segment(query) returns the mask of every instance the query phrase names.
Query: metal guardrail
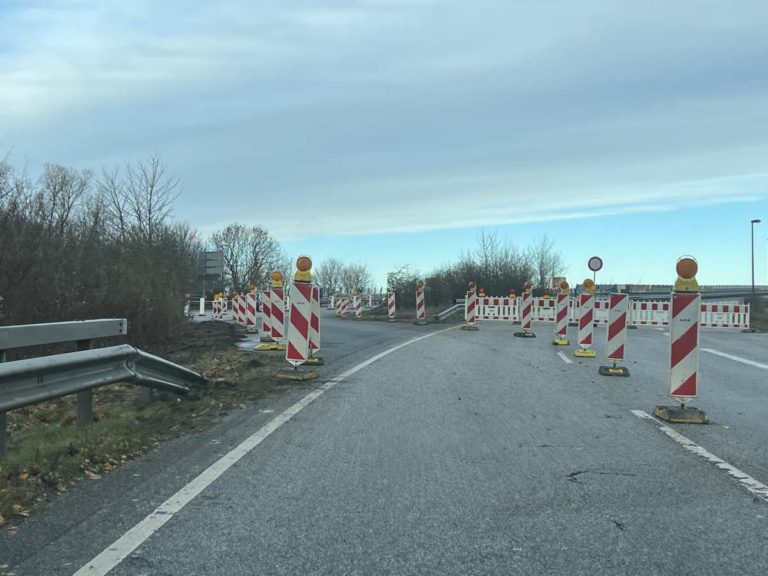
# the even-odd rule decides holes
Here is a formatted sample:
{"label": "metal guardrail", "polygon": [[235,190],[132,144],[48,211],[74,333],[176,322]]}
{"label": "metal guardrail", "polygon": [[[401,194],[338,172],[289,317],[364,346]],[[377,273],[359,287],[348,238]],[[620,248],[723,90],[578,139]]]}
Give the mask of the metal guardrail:
{"label": "metal guardrail", "polygon": [[[86,425],[93,421],[93,388],[124,381],[146,387],[147,393],[142,396],[142,400],[151,399],[151,388],[165,389],[180,394],[187,392],[192,385],[207,382],[200,374],[125,344],[91,350],[93,339],[127,335],[127,321],[123,318],[0,327],[0,457],[6,451],[6,412],[15,409],[72,394],[77,394],[77,420],[80,425]],[[6,362],[6,350],[75,341],[79,351],[68,353]]]}
{"label": "metal guardrail", "polygon": [[464,311],[464,299],[461,299],[461,302],[455,304],[447,309],[440,312],[436,314],[437,321],[442,322],[451,316],[455,314],[460,311]]}
{"label": "metal guardrail", "polygon": [[8,326],[0,326],[0,351],[25,347],[40,346],[58,343],[88,340],[126,335],[128,324],[126,319],[99,319],[92,320]]}
{"label": "metal guardrail", "polygon": [[4,412],[101,386],[121,382],[132,383],[171,391],[180,394],[186,393],[192,385],[204,383],[206,379],[197,373],[127,345],[102,348],[9,362],[0,364],[0,411]]}

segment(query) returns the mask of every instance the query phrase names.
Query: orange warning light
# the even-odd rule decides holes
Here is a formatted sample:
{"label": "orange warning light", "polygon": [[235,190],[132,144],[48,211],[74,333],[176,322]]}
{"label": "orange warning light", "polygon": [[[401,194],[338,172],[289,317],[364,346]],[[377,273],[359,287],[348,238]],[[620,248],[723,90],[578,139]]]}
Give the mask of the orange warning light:
{"label": "orange warning light", "polygon": [[475,281],[470,281],[468,286],[470,291],[474,291],[476,287],[476,285]]}
{"label": "orange warning light", "polygon": [[273,288],[281,288],[283,285],[283,277],[282,272],[276,271],[271,274],[271,283]]}
{"label": "orange warning light", "polygon": [[312,261],[310,257],[301,255],[297,260],[296,265],[297,269],[302,272],[308,272],[312,267]]}
{"label": "orange warning light", "polygon": [[679,259],[676,265],[676,270],[679,276],[684,279],[689,280],[694,278],[698,271],[698,266],[696,260],[692,257],[686,256]]}
{"label": "orange warning light", "polygon": [[678,277],[674,285],[674,292],[697,292],[699,289],[698,283],[695,277],[698,271],[698,265],[694,257],[688,256],[684,256],[677,260],[676,269]]}
{"label": "orange warning light", "polygon": [[420,291],[422,290],[424,286],[424,282],[422,280],[418,280],[416,283],[416,287],[418,291]]}
{"label": "orange warning light", "polygon": [[564,292],[565,292],[569,291],[570,287],[568,282],[564,280],[560,283],[560,289]]}

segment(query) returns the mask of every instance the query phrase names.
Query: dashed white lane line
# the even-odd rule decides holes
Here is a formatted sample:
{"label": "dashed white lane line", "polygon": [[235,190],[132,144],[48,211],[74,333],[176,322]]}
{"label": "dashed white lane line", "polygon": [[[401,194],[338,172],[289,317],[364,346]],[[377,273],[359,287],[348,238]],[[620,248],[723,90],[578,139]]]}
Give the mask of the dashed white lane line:
{"label": "dashed white lane line", "polygon": [[561,351],[557,353],[558,355],[564,362],[568,364],[572,364],[573,362],[571,359],[566,356],[564,352]]}
{"label": "dashed white lane line", "polygon": [[718,457],[671,428],[665,425],[660,421],[642,410],[631,410],[631,412],[639,418],[649,420],[658,425],[661,431],[689,451],[707,460],[718,468],[727,472],[731,477],[735,479],[747,490],[755,496],[767,502],[768,502],[768,486],[752,477]]}
{"label": "dashed white lane line", "polygon": [[184,507],[233,465],[299,412],[331,388],[389,354],[421,340],[458,328],[454,327],[430,333],[407,341],[386,350],[359,364],[316,388],[286,410],[279,414],[191,481],[92,560],[77,571],[73,576],[104,576],[119,564]]}
{"label": "dashed white lane line", "polygon": [[701,348],[701,351],[713,354],[719,356],[748,365],[766,370],[768,370],[768,365],[757,362],[722,352],[713,349],[705,348]]}

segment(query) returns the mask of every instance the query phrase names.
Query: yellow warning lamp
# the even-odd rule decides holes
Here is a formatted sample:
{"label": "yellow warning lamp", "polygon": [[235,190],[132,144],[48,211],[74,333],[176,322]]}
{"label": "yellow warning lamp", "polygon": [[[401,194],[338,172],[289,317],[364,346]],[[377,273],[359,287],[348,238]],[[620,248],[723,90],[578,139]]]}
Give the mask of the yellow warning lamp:
{"label": "yellow warning lamp", "polygon": [[254,293],[255,293],[257,287],[255,283],[251,282],[249,284],[249,292]]}
{"label": "yellow warning lamp", "polygon": [[470,281],[468,285],[468,288],[470,292],[475,292],[476,289],[476,285],[475,281]]}
{"label": "yellow warning lamp", "polygon": [[592,294],[594,294],[596,290],[596,286],[593,280],[588,278],[583,281],[583,286],[587,293]]}
{"label": "yellow warning lamp", "polygon": [[545,289],[543,293],[543,297],[547,298],[550,297],[550,293],[549,289]]}
{"label": "yellow warning lamp", "polygon": [[282,272],[276,271],[271,274],[271,282],[272,288],[283,288],[283,277]]}
{"label": "yellow warning lamp", "polygon": [[530,281],[526,281],[524,285],[524,292],[527,294],[532,294],[533,286],[533,285]]}
{"label": "yellow warning lamp", "polygon": [[695,277],[698,271],[698,265],[694,257],[688,256],[684,256],[677,260],[676,269],[678,277],[674,285],[674,292],[698,292],[699,286]]}
{"label": "yellow warning lamp", "polygon": [[560,289],[562,293],[568,293],[570,289],[570,287],[567,281],[563,280],[559,285]]}
{"label": "yellow warning lamp", "polygon": [[509,298],[516,298],[516,291],[514,288],[509,290],[508,295]]}
{"label": "yellow warning lamp", "polygon": [[297,271],[294,275],[294,281],[307,283],[311,282],[311,275],[312,261],[309,256],[302,255],[297,259],[296,263]]}
{"label": "yellow warning lamp", "polygon": [[478,289],[478,295],[481,296],[485,296],[485,291],[482,287]]}
{"label": "yellow warning lamp", "polygon": [[418,280],[416,283],[416,288],[418,293],[419,292],[423,291],[424,286],[424,282],[422,280]]}

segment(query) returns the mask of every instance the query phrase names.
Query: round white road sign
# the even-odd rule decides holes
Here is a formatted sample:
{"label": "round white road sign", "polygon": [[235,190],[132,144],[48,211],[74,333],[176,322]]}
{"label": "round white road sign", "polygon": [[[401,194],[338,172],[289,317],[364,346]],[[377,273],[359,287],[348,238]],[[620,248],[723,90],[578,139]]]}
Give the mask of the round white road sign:
{"label": "round white road sign", "polygon": [[589,269],[594,272],[598,271],[603,267],[603,262],[600,257],[594,256],[589,259],[588,264]]}

